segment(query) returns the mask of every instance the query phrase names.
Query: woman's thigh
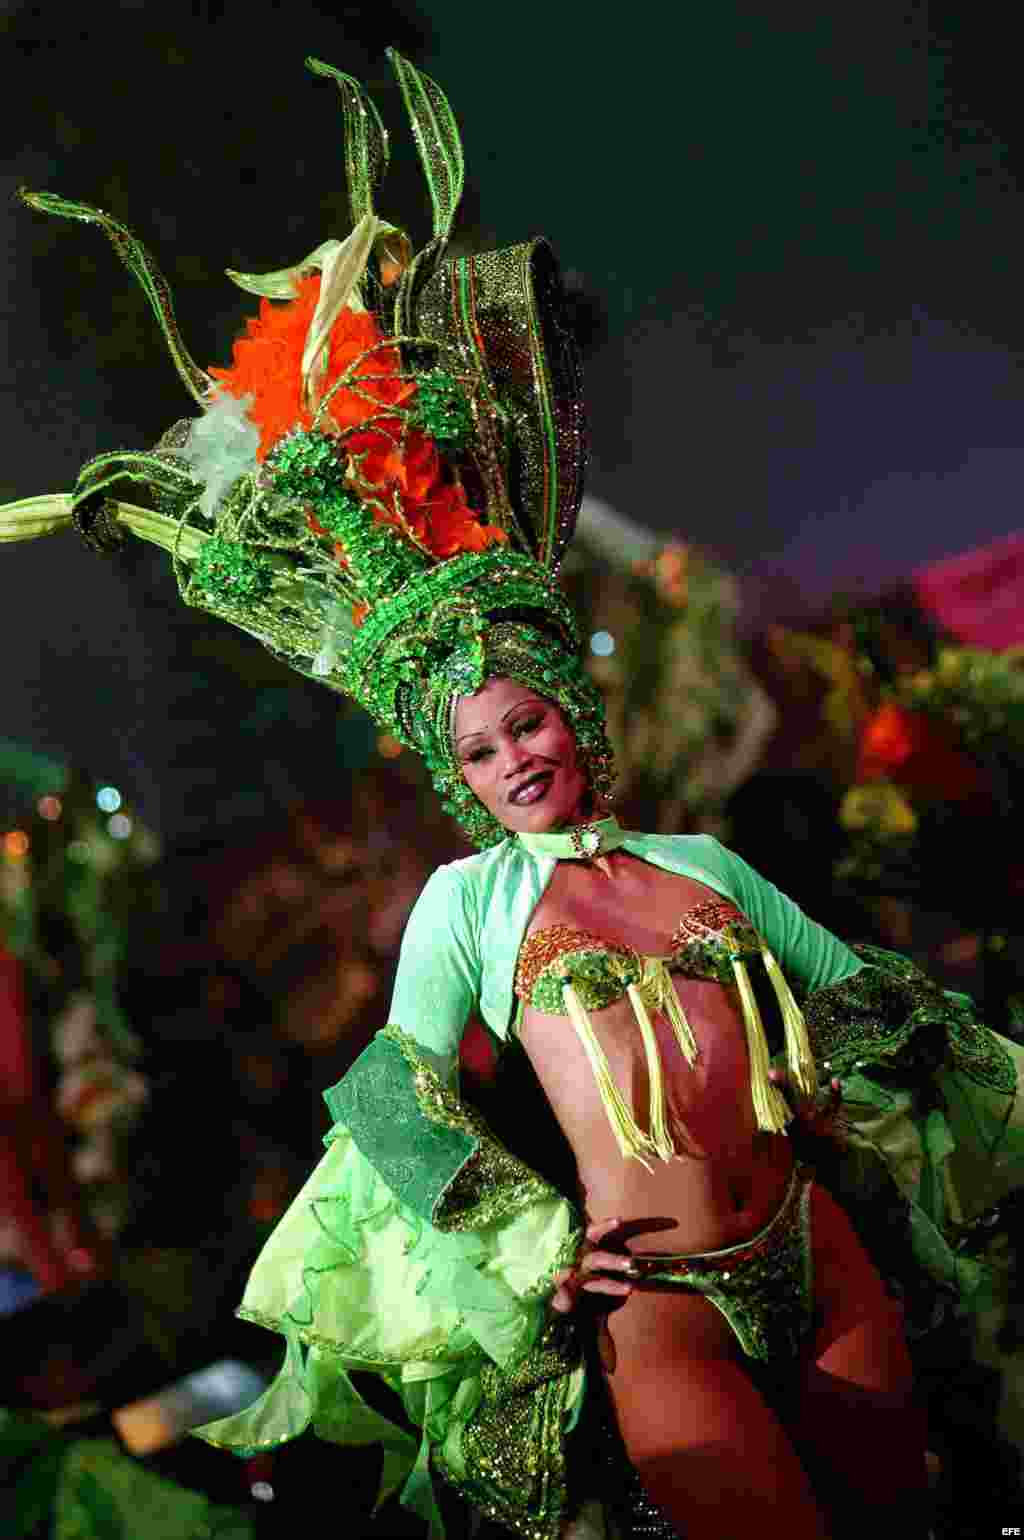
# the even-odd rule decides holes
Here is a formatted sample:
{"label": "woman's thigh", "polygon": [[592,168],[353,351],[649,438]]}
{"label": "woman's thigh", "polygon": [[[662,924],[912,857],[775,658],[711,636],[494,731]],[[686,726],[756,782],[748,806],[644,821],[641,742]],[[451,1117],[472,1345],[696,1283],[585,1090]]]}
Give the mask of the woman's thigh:
{"label": "woman's thigh", "polygon": [[687,1540],[714,1540],[764,1531],[765,1515],[775,1509],[785,1513],[787,1540],[823,1540],[828,1533],[805,1472],[781,1423],[764,1401],[741,1366],[732,1333],[713,1306],[694,1296],[637,1293],[610,1319],[617,1367],[606,1377],[626,1449],[648,1493]]}
{"label": "woman's thigh", "polygon": [[924,1415],[914,1401],[912,1368],[903,1333],[902,1306],[891,1297],[859,1241],[847,1216],[823,1189],[815,1188],[812,1194],[811,1223],[817,1330],[797,1391],[794,1420],[787,1418],[797,1445],[817,1475],[831,1480],[842,1501],[848,1493],[858,1494],[868,1504],[920,1500],[926,1489],[924,1458],[926,1434]]}

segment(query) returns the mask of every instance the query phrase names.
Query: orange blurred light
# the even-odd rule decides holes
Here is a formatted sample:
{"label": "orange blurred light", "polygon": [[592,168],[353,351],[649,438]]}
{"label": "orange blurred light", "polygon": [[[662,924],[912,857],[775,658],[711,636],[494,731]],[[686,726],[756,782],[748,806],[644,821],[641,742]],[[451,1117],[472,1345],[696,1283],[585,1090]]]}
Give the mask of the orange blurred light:
{"label": "orange blurred light", "polygon": [[388,734],[383,734],[378,737],[377,744],[378,752],[384,757],[390,759],[397,758],[402,752],[402,744],[395,738]]}
{"label": "orange blurred light", "polygon": [[54,795],[46,795],[39,799],[37,806],[37,810],[40,816],[48,821],[57,821],[62,813],[62,801]]}
{"label": "orange blurred light", "polygon": [[7,833],[3,839],[4,854],[10,860],[16,861],[24,859],[28,853],[30,843],[27,834],[20,830],[14,830]]}

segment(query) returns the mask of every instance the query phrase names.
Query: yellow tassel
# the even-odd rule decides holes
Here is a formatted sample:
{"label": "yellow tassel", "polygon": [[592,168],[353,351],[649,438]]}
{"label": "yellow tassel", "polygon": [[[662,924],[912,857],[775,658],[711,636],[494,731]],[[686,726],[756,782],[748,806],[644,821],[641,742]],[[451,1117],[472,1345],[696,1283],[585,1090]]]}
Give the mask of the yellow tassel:
{"label": "yellow tassel", "polygon": [[692,1067],[699,1057],[699,1048],[692,1028],[687,1018],[672,982],[671,976],[664,963],[659,961],[656,966],[658,970],[657,981],[659,992],[658,1007],[668,1020],[673,1030],[674,1035],[688,1065]]}
{"label": "yellow tassel", "polygon": [[635,984],[629,984],[627,990],[642,1037],[647,1064],[649,1084],[649,1117],[650,1139],[655,1151],[662,1160],[671,1160],[676,1152],[668,1129],[666,1099],[661,1060],[654,1029],[643,996]]}
{"label": "yellow tassel", "polygon": [[613,1077],[605,1055],[575,989],[569,982],[562,986],[566,1011],[588,1056],[603,1104],[618,1145],[624,1157],[638,1159],[649,1171],[653,1171],[644,1155],[657,1152],[652,1140],[640,1130]]}
{"label": "yellow tassel", "polygon": [[805,1018],[774,956],[766,946],[762,946],[762,956],[779,1004],[784,1026],[787,1062],[791,1080],[806,1097],[816,1096],[818,1089],[818,1079]]}
{"label": "yellow tassel", "polygon": [[790,1117],[789,1109],[783,1096],[769,1079],[770,1061],[767,1042],[760,1014],[744,961],[735,955],[732,959],[733,969],[740,997],[746,1033],[750,1065],[752,1098],[758,1128],[763,1131],[778,1133],[784,1132]]}

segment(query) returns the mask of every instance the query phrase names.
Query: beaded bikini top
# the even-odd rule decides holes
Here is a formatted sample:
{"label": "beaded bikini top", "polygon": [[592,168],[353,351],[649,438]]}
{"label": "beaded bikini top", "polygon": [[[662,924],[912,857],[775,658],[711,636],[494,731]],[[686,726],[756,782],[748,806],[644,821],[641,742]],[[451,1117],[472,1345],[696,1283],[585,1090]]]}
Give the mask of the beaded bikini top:
{"label": "beaded bikini top", "polygon": [[630,984],[640,984],[651,964],[663,963],[669,971],[728,984],[734,983],[732,959],[735,954],[746,960],[760,955],[760,941],[751,924],[733,904],[720,900],[698,904],[684,913],[672,937],[670,953],[664,957],[648,957],[623,944],[606,940],[590,932],[559,923],[528,935],[519,953],[514,992],[537,1010],[564,1015],[563,986],[571,982],[586,1009],[601,1009],[625,995]]}
{"label": "beaded bikini top", "polygon": [[[651,1014],[666,1019],[688,1064],[693,1065],[700,1056],[696,1039],[671,979],[672,972],[737,987],[747,1037],[753,1103],[759,1130],[783,1132],[792,1115],[783,1096],[768,1078],[770,1063],[767,1041],[746,963],[761,958],[779,1003],[785,1030],[788,1067],[793,1081],[808,1096],[816,1090],[816,1075],[804,1018],[774,956],[745,916],[732,903],[715,899],[684,911],[665,956],[646,956],[627,946],[564,924],[548,926],[528,936],[520,949],[515,982],[516,996],[536,1010],[568,1016],[588,1056],[610,1122],[623,1156],[648,1164],[648,1156],[668,1160],[678,1154],[670,1129],[662,1066]],[[640,1129],[616,1082],[587,1012],[604,1008],[626,995],[630,999],[644,1046],[650,1090],[648,1131]]]}

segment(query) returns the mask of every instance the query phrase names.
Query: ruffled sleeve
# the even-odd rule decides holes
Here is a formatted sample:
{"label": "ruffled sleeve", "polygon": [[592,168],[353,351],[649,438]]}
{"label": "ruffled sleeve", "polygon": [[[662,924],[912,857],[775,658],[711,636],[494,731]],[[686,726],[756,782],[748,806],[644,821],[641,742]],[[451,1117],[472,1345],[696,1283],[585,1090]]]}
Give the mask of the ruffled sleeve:
{"label": "ruffled sleeve", "polygon": [[[281,1443],[311,1426],[318,1435],[346,1445],[382,1443],[385,1453],[380,1500],[400,1489],[402,1501],[428,1523],[432,1537],[444,1533],[431,1477],[437,1473],[510,1530],[544,1540],[558,1536],[566,1500],[564,1437],[583,1399],[582,1359],[570,1327],[550,1323],[547,1306],[556,1271],[574,1259],[581,1240],[579,1215],[560,1193],[504,1148],[457,1092],[457,1056],[463,1025],[474,1004],[479,972],[473,925],[455,870],[443,867],[428,884],[409,919],[392,1007],[404,1017],[380,1032],[326,1099],[334,1121],[323,1159],[276,1228],[253,1269],[239,1314],[284,1335],[287,1355],[280,1375],[252,1408],[196,1431],[209,1442],[246,1454]],[[418,1439],[367,1405],[350,1377],[353,1370],[373,1374],[398,1396]]]}

